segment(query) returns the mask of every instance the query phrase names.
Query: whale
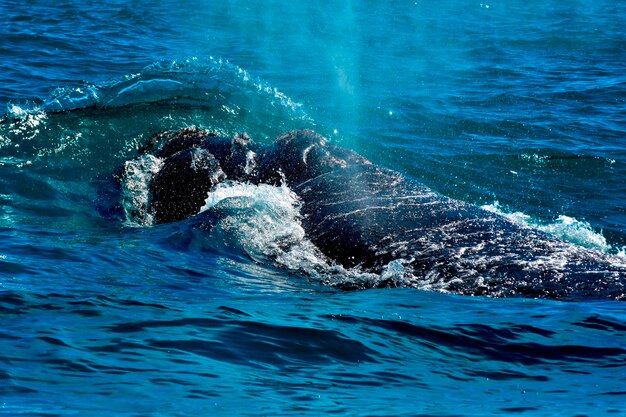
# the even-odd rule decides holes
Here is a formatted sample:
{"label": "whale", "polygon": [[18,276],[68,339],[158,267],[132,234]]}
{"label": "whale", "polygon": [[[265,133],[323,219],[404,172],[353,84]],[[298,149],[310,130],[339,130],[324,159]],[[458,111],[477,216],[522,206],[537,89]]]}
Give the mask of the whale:
{"label": "whale", "polygon": [[[190,128],[155,135],[139,152],[143,155],[151,155],[163,162],[161,168],[149,181],[150,207],[157,224],[173,222],[194,216],[200,211],[209,192],[219,183],[226,180],[253,184],[288,185],[301,202],[301,221],[308,239],[332,262],[345,268],[382,275],[392,264],[403,276],[400,284],[396,275],[376,281],[376,287],[410,286],[473,296],[546,298],[563,300],[602,299],[626,300],[626,264],[615,256],[560,240],[538,230],[515,223],[505,217],[469,203],[444,196],[424,185],[406,178],[396,171],[376,165],[354,151],[334,145],[321,135],[311,130],[298,130],[285,133],[267,145],[257,144],[245,133],[229,138],[199,129]],[[359,289],[361,284],[345,284],[342,289]]]}

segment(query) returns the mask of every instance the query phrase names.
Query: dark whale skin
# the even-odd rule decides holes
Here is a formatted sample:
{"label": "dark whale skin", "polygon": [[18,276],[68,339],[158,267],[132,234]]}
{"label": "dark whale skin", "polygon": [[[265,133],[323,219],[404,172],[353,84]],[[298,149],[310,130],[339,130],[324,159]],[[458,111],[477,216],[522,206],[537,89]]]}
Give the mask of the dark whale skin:
{"label": "dark whale skin", "polygon": [[[328,144],[327,140],[313,131],[304,130],[290,132],[276,139],[263,168],[280,170],[286,181],[301,200],[302,222],[308,237],[326,256],[345,267],[381,274],[391,262],[400,260],[407,275],[403,281],[414,278],[415,285],[470,295],[542,297],[573,300],[595,298],[626,299],[626,267],[604,253],[563,242],[538,230],[516,224],[502,216],[461,201],[442,196],[423,185],[406,179],[396,172],[376,166],[352,151]],[[377,284],[391,287],[396,283],[391,280]]]}
{"label": "dark whale skin", "polygon": [[225,177],[218,160],[207,150],[199,147],[193,147],[190,149],[182,150],[167,158],[159,172],[153,177],[150,184],[151,206],[156,223],[166,223],[185,219],[198,213],[205,202],[208,192]]}
{"label": "dark whale skin", "polygon": [[[297,185],[293,189],[302,201],[302,222],[308,238],[327,256],[346,267],[381,274],[391,261],[400,260],[408,276],[414,278],[416,286],[439,289],[467,295],[517,296],[566,299],[573,300],[595,298],[625,299],[626,268],[616,264],[605,254],[563,242],[536,230],[518,225],[501,216],[467,203],[442,196],[424,186],[404,179],[396,173],[373,165],[354,165],[326,173]],[[394,286],[391,281],[379,285]]]}

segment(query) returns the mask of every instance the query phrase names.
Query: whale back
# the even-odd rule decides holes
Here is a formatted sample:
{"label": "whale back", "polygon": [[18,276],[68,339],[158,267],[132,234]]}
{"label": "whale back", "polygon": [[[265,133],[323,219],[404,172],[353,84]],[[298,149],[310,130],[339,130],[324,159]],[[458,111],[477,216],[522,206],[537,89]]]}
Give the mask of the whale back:
{"label": "whale back", "polygon": [[[467,203],[442,196],[423,185],[405,179],[395,172],[372,165],[364,164],[336,169],[298,185],[294,190],[302,201],[302,221],[308,237],[325,255],[347,268],[357,268],[382,275],[392,262],[400,262],[405,272],[402,284],[469,295],[518,296],[571,299],[594,298],[626,298],[626,268],[605,254],[555,239],[540,231],[519,225],[503,217]],[[394,286],[396,282],[381,280],[377,285]]]}
{"label": "whale back", "polygon": [[[300,212],[302,225],[309,240],[331,261],[344,267],[379,275],[378,286],[402,285],[471,295],[518,296],[569,299],[594,298],[626,299],[626,266],[609,255],[555,239],[540,231],[517,224],[504,217],[467,203],[442,196],[423,185],[405,178],[393,171],[373,165],[355,152],[332,145],[322,136],[310,130],[293,131],[278,137],[271,145],[257,145],[244,133],[229,139],[195,129],[184,129],[178,132],[162,134],[148,144],[144,152],[162,163],[149,182],[149,207],[157,224],[186,219],[198,214],[211,190],[224,179],[255,184],[279,185],[286,182],[301,202]],[[396,272],[401,265],[402,277],[392,274],[384,278],[392,264]],[[347,289],[363,284],[345,283]]]}
{"label": "whale back", "polygon": [[356,164],[363,164],[370,163],[365,158],[352,151],[329,144],[327,139],[312,130],[295,130],[278,137],[264,155],[261,161],[262,169],[259,174],[259,182],[278,185],[285,179],[289,185],[296,185],[336,169]]}

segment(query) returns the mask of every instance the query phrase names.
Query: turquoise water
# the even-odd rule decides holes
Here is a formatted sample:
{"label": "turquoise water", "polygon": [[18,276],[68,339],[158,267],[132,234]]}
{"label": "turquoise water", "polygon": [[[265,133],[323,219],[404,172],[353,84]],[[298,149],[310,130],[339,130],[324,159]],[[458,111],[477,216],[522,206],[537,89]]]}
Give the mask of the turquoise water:
{"label": "turquoise water", "polygon": [[[114,170],[132,160],[151,134],[194,125],[228,135],[243,131],[262,144],[291,129],[312,128],[330,139],[447,196],[480,205],[565,240],[623,259],[626,235],[626,4],[606,1],[410,2],[224,2],[164,1],[152,4],[126,0],[106,3],[66,1],[0,2],[0,150],[0,415],[174,416],[243,415],[483,416],[509,414],[536,416],[622,415],[626,404],[626,309],[612,300],[575,302],[469,297],[410,288],[395,288],[342,292],[328,284],[338,271],[315,257],[300,230],[296,210],[284,188],[249,190],[223,209],[222,227],[207,234],[191,220],[150,227],[132,215],[141,201],[124,199],[125,217],[110,216],[103,208],[107,181]],[[286,233],[296,243],[286,251],[281,242]]]}

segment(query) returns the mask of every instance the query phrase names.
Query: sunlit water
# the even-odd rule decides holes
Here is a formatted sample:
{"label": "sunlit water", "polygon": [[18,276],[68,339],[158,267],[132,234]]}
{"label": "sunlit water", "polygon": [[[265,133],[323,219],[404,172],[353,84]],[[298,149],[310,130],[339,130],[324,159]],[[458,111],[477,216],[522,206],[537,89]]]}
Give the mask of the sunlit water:
{"label": "sunlit water", "polygon": [[[482,416],[508,414],[551,416],[623,415],[626,404],[626,311],[622,302],[604,301],[569,303],[545,300],[480,298],[406,288],[342,292],[331,286],[337,279],[370,280],[381,278],[331,265],[309,241],[298,220],[298,201],[287,187],[224,184],[208,196],[203,214],[183,222],[154,226],[141,210],[146,178],[159,161],[145,161],[126,182],[123,216],[109,214],[102,205],[111,172],[133,160],[149,137],[160,130],[195,126],[230,135],[246,130],[255,141],[267,143],[288,129],[309,128],[447,196],[471,202],[568,241],[624,259],[626,232],[626,8],[621,2],[598,1],[422,2],[229,2],[39,2],[0,2],[0,105],[5,110],[0,120],[0,413],[8,415],[173,416],[224,415],[381,415]],[[215,228],[208,234],[200,221],[211,215]]]}

